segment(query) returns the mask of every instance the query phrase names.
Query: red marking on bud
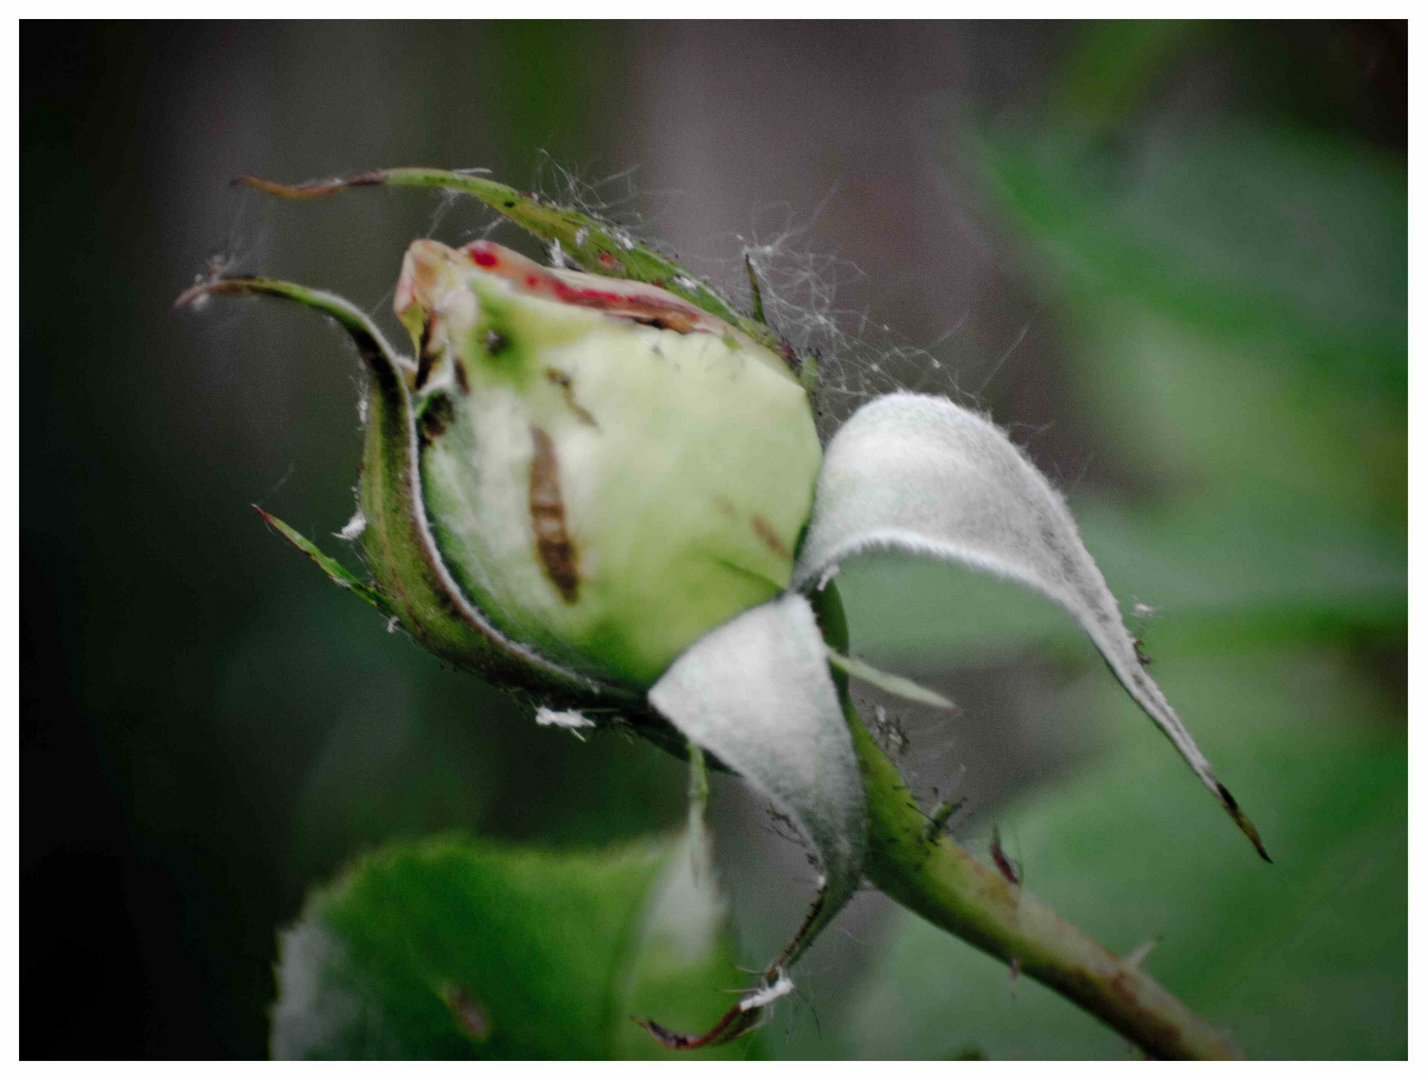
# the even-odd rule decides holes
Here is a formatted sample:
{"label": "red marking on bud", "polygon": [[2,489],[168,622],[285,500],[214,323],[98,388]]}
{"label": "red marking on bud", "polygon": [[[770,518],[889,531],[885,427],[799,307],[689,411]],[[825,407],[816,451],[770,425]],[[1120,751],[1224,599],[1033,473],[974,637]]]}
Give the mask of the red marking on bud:
{"label": "red marking on bud", "polygon": [[589,275],[576,275],[569,279],[488,241],[475,241],[462,249],[476,266],[491,270],[529,294],[573,306],[592,308],[614,316],[681,333],[696,331],[716,332],[722,323],[681,298],[652,286],[632,284],[621,287],[593,287],[582,282]]}

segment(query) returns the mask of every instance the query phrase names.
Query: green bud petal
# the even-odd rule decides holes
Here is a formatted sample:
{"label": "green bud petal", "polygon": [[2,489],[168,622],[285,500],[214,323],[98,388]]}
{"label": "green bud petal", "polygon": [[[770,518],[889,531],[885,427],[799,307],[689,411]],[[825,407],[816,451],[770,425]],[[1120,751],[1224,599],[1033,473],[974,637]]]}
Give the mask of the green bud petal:
{"label": "green bud petal", "polygon": [[595,678],[642,688],[651,685],[680,653],[709,630],[785,591],[791,580],[794,550],[810,511],[821,452],[807,395],[781,358],[727,323],[663,289],[546,269],[494,244],[479,242],[459,250],[419,240],[407,256],[396,298],[397,315],[412,333],[419,359],[413,396],[425,513],[444,562],[466,596],[506,635]]}

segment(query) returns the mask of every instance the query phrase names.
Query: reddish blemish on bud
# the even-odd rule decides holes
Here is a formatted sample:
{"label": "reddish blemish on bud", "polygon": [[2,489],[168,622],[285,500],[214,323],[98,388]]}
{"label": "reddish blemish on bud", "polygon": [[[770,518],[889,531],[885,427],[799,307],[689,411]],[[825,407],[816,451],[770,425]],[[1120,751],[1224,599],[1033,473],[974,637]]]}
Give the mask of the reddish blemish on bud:
{"label": "reddish blemish on bud", "polygon": [[[482,240],[473,242],[462,249],[473,264],[503,277],[530,294],[574,306],[596,309],[613,316],[683,333],[694,331],[722,332],[725,325],[686,301],[653,286],[630,283],[609,283],[597,288],[583,283],[591,278],[585,274],[564,275],[547,269],[491,242]],[[599,259],[604,266],[618,266],[617,260],[607,252],[602,252]]]}
{"label": "reddish blemish on bud", "polygon": [[597,257],[600,264],[603,268],[612,270],[618,266],[618,261],[614,255],[607,251],[600,251]]}

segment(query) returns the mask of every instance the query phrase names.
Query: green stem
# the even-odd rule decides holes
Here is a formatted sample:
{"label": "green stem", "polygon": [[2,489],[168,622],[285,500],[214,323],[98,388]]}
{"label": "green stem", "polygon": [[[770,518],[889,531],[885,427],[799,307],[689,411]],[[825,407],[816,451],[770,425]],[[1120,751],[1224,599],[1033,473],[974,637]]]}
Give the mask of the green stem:
{"label": "green stem", "polygon": [[1134,965],[1116,955],[944,836],[927,839],[927,821],[897,770],[848,703],[847,713],[868,797],[871,837],[866,873],[869,880],[891,898],[941,928],[992,955],[1019,965],[1022,972],[1053,988],[1140,1046],[1146,1053],[1159,1058],[1222,1059],[1241,1056],[1232,1042]]}
{"label": "green stem", "polygon": [[[870,833],[866,877],[886,895],[945,931],[1010,964],[1070,999],[1156,1058],[1223,1059],[1242,1056],[1232,1041],[1159,985],[1137,965],[1118,956],[947,837],[929,831],[927,819],[897,769],[869,731],[854,708],[844,675],[834,670],[867,795]],[[832,647],[846,649],[846,630],[839,600],[831,586],[814,598],[825,634]]]}

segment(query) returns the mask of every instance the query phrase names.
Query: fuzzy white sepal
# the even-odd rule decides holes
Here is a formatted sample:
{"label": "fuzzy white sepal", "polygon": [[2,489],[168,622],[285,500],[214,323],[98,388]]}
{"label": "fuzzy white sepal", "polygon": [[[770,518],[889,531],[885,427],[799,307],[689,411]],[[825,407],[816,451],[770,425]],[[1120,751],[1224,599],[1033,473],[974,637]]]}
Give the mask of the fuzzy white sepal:
{"label": "fuzzy white sepal", "polygon": [[872,550],[896,550],[950,561],[1029,586],[1061,604],[1086,631],[1126,690],[1171,740],[1206,785],[1237,815],[1209,764],[1155,682],[1145,672],[1115,600],[1083,542],[1061,495],[999,428],[989,420],[940,397],[902,393],[876,399],[855,413],[829,443],[819,481],[813,519],[795,571],[795,588],[811,588],[853,556]]}
{"label": "fuzzy white sepal", "polygon": [[847,901],[858,887],[866,842],[866,803],[851,738],[829,670],[825,647],[810,604],[800,595],[788,594],[746,612],[703,637],[671,666],[648,695],[653,706],[687,737],[763,790],[785,809],[814,846],[826,880],[817,908],[781,962],[787,965]]}

